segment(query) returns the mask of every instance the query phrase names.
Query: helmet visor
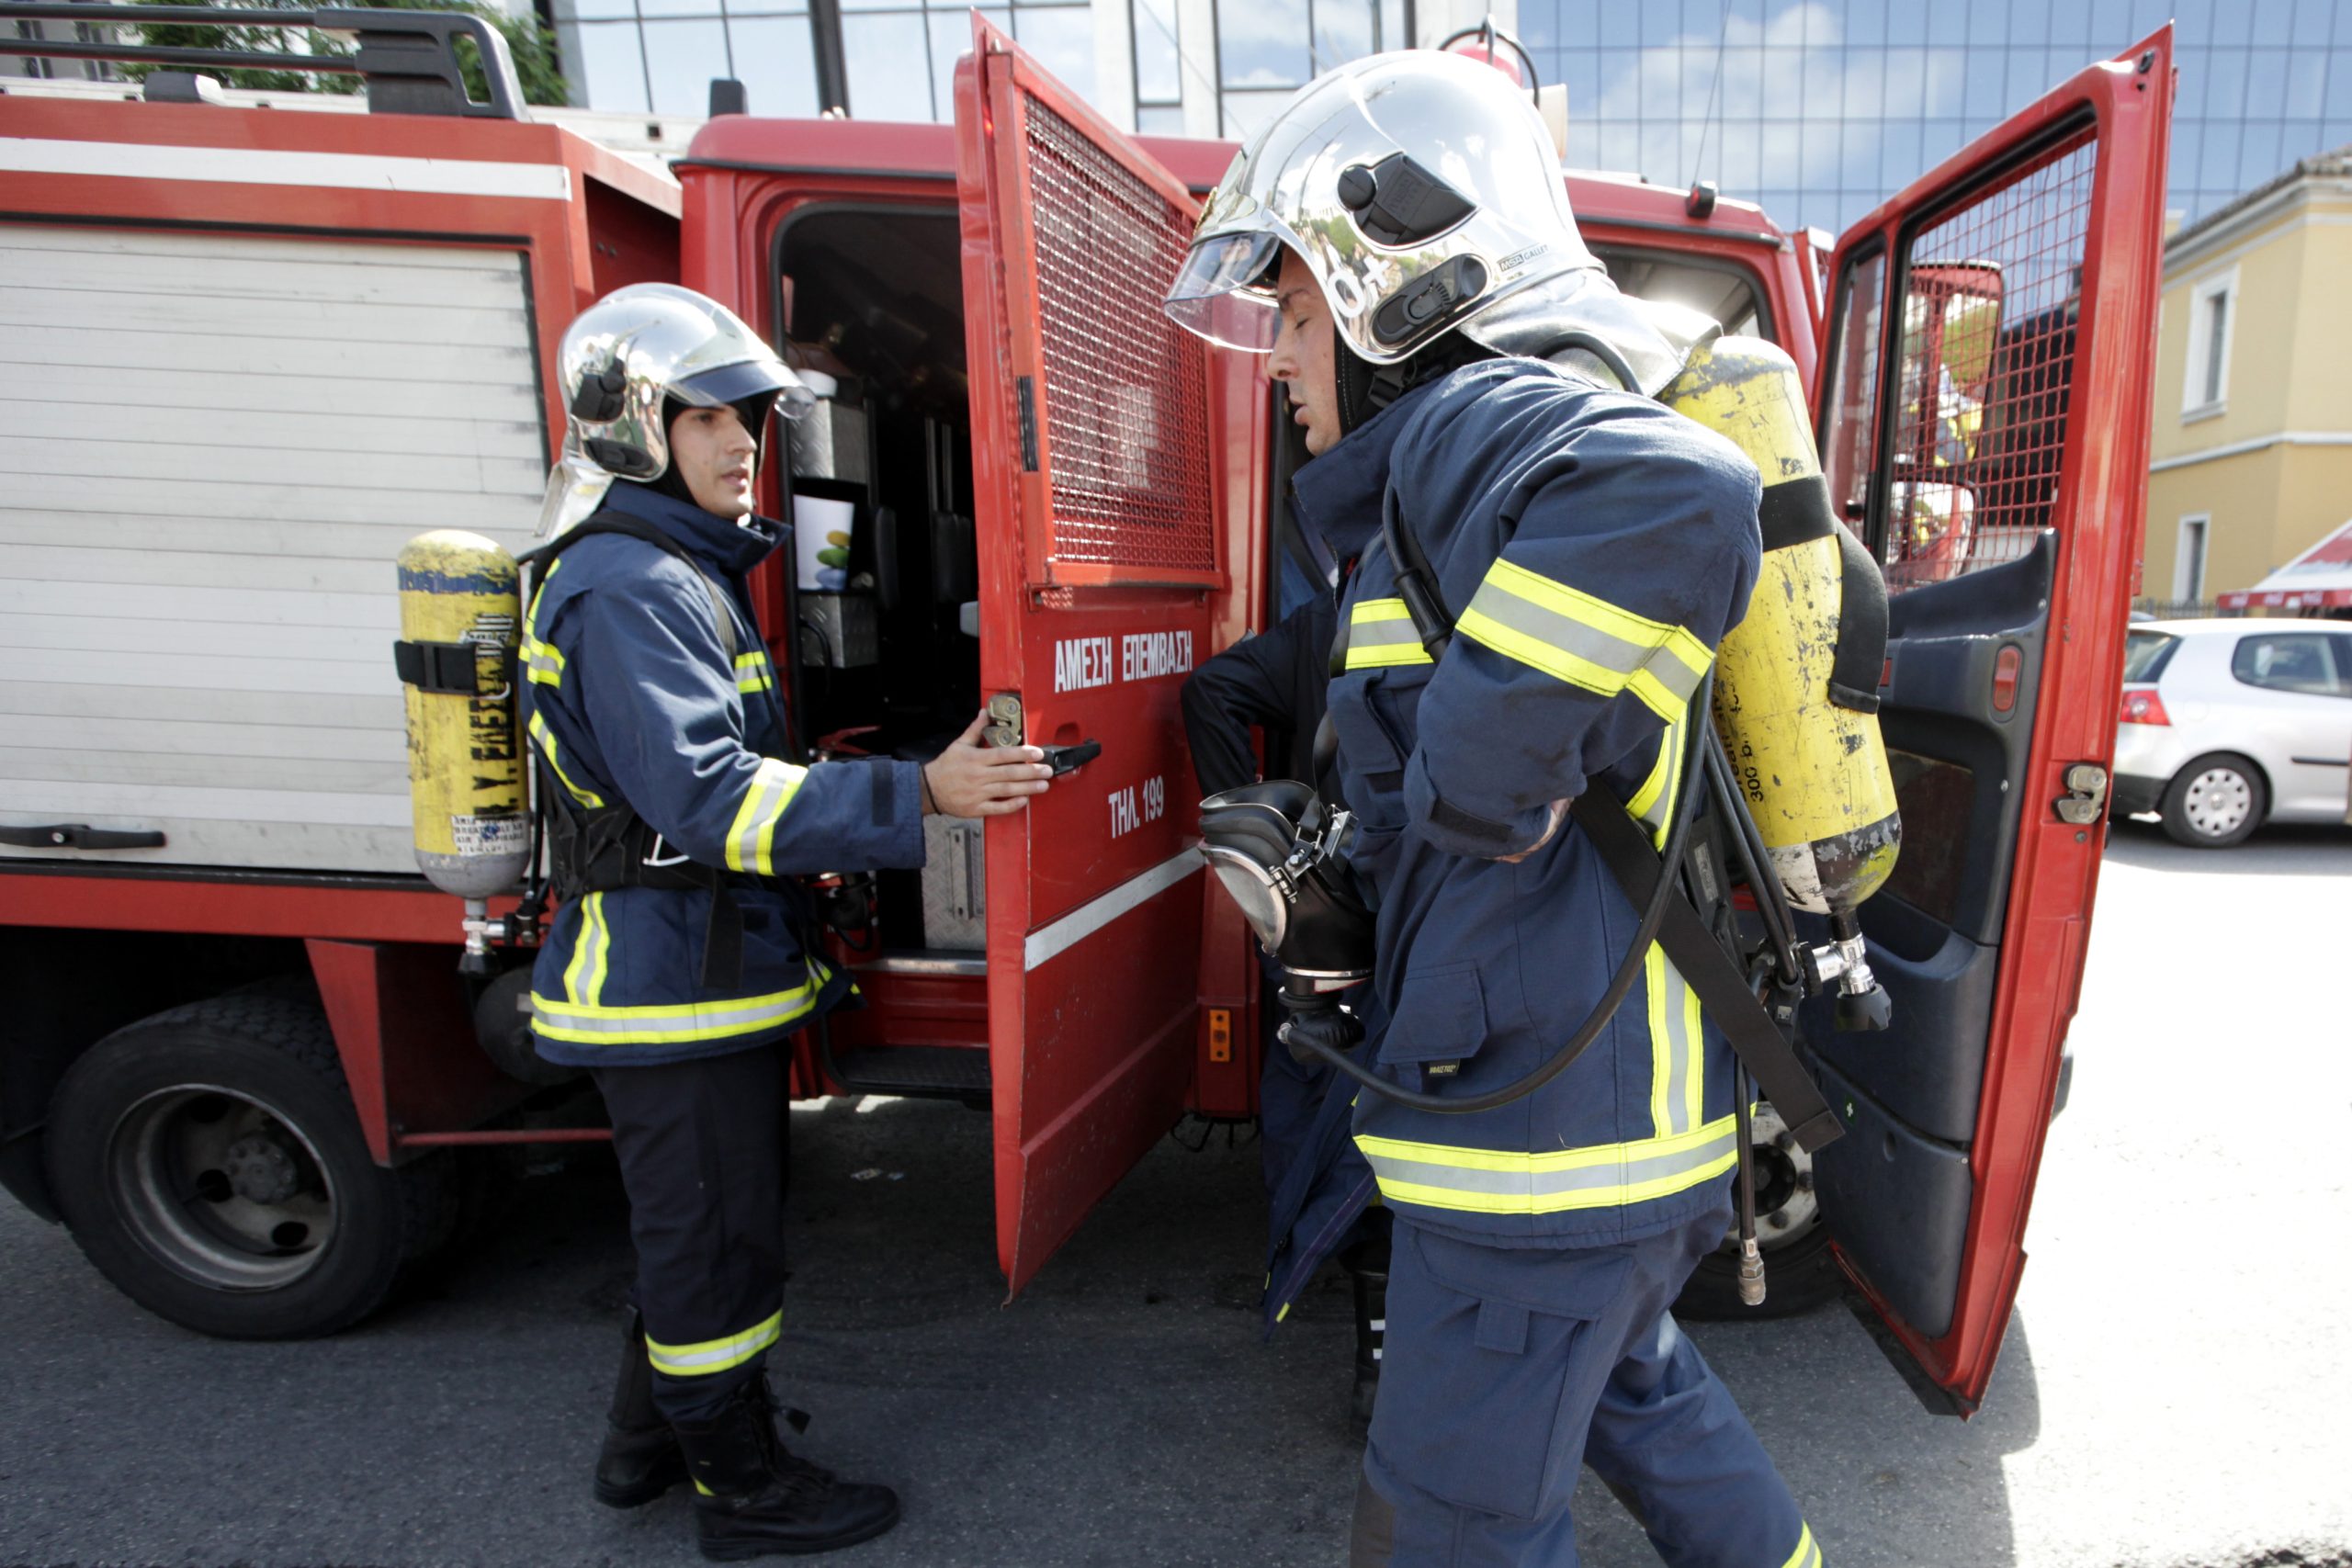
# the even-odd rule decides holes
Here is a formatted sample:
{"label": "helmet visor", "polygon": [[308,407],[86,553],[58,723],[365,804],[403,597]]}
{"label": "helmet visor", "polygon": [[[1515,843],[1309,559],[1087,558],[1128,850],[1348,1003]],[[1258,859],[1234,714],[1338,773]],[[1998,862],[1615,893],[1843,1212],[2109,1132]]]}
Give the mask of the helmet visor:
{"label": "helmet visor", "polygon": [[1257,354],[1271,353],[1278,333],[1279,315],[1271,286],[1272,270],[1278,265],[1282,241],[1274,232],[1257,231],[1222,234],[1196,243],[1162,303],[1165,313],[1180,326],[1220,345]]}

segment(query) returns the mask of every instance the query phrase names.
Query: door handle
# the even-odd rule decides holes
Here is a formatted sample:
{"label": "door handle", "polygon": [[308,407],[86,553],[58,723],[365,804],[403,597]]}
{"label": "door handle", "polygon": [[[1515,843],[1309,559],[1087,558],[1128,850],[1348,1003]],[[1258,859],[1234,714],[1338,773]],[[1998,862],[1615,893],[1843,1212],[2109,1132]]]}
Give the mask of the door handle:
{"label": "door handle", "polygon": [[1075,770],[1101,754],[1102,749],[1100,740],[1089,739],[1071,745],[1042,747],[1054,777]]}
{"label": "door handle", "polygon": [[85,824],[54,824],[30,827],[0,827],[0,845],[30,849],[113,850],[163,847],[167,837],[159,830],[96,829]]}

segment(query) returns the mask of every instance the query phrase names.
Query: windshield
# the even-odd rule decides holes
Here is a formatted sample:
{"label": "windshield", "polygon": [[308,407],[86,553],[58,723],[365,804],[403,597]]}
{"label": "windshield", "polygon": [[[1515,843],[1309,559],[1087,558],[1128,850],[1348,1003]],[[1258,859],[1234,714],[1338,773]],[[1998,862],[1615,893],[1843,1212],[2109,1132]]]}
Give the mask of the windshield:
{"label": "windshield", "polygon": [[2136,630],[2128,633],[2126,656],[2122,678],[2125,682],[2145,682],[2157,680],[2169,650],[2180,640],[2175,634]]}

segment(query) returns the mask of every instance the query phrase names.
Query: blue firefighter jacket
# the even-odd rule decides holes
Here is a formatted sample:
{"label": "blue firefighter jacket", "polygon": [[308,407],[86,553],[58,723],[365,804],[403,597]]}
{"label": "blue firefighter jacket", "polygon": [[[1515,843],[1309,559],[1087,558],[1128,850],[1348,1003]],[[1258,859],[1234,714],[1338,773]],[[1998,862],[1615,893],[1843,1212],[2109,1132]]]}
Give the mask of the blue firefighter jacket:
{"label": "blue firefighter jacket", "polygon": [[584,894],[560,908],[533,971],[534,1029],[538,1055],[553,1062],[589,1066],[670,1062],[747,1049],[798,1027],[852,993],[849,980],[803,952],[807,897],[790,883],[751,880],[849,868],[921,866],[924,857],[917,763],[876,761],[790,765],[775,671],[752,616],[741,574],[774,548],[774,540],[662,493],[626,482],[614,485],[605,508],[653,525],[684,545],[730,603],[736,655],[727,655],[707,583],[677,558],[643,540],[608,534],[583,539],[559,557],[533,597],[523,640],[528,734],[563,788],[584,807],[626,801],[677,854],[743,877],[731,890],[744,923],[741,981],[711,990],[703,986],[703,953],[713,893],[691,888],[632,887]]}
{"label": "blue firefighter jacket", "polygon": [[[1521,1077],[1579,1025],[1625,952],[1638,918],[1573,819],[1518,864],[1501,861],[1544,839],[1551,803],[1607,787],[1662,841],[1684,782],[1679,775],[1687,706],[1725,632],[1742,617],[1760,564],[1758,472],[1730,443],[1661,406],[1527,358],[1471,365],[1396,401],[1295,475],[1298,509],[1339,555],[1363,552],[1340,604],[1346,655],[1329,687],[1342,792],[1366,829],[1355,861],[1377,901],[1377,951],[1369,1047],[1384,1076],[1433,1093],[1469,1095]],[[1585,1055],[1535,1094],[1497,1110],[1457,1116],[1405,1109],[1368,1090],[1356,1097],[1355,1137],[1390,1207],[1416,1223],[1496,1245],[1602,1245],[1660,1233],[1715,1205],[1735,1159],[1728,1046],[1661,952],[1653,947],[1623,1008]],[[1385,490],[1393,484],[1458,626],[1442,662],[1431,663],[1396,596],[1395,565],[1375,540]]]}

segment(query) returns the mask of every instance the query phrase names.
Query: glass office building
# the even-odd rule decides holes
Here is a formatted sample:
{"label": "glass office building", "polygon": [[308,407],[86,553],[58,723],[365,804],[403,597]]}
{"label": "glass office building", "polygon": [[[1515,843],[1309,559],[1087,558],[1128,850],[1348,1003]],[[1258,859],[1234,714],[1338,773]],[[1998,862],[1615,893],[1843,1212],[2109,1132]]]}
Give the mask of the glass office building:
{"label": "glass office building", "polygon": [[1940,6],[1908,0],[1520,0],[1519,27],[1544,77],[1568,85],[1571,164],[1637,171],[1663,184],[1714,179],[1725,192],[1757,199],[1780,221],[1842,230],[1883,198],[2091,60],[2117,52],[2174,18],[2179,78],[2167,205],[2192,220],[2303,158],[2352,141],[2352,5],[2341,0],[1962,0]]}
{"label": "glass office building", "polygon": [[[2304,157],[2352,141],[2352,0],[1962,0],[1934,6],[1909,0],[1498,0],[1496,17],[1527,43],[1543,79],[1567,86],[1570,165],[1634,172],[1676,186],[1713,179],[1725,194],[1758,200],[1778,220],[1836,230],[2083,64],[2123,48],[2177,17],[2179,77],[2169,206],[2194,220]],[[1156,132],[1240,138],[1318,70],[1378,50],[1434,41],[1486,13],[1475,0],[1015,0],[986,12],[1117,123]],[[755,114],[814,113],[814,60],[806,0],[554,0],[576,99],[598,109],[699,114],[710,76],[729,73],[748,83]],[[945,0],[841,0],[851,113],[864,118],[944,119],[952,116],[951,71],[970,37],[965,6]]]}

